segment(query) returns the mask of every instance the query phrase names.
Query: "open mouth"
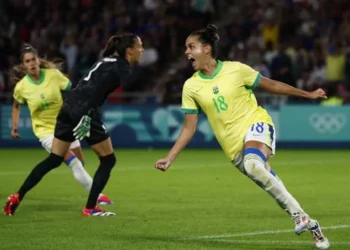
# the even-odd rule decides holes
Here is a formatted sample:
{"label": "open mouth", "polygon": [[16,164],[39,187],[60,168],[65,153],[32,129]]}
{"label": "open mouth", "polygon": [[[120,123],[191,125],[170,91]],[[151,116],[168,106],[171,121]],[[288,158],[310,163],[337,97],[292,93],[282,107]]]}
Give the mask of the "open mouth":
{"label": "open mouth", "polygon": [[196,63],[195,64],[195,59],[193,57],[189,56],[188,59],[192,64],[193,68],[194,67]]}

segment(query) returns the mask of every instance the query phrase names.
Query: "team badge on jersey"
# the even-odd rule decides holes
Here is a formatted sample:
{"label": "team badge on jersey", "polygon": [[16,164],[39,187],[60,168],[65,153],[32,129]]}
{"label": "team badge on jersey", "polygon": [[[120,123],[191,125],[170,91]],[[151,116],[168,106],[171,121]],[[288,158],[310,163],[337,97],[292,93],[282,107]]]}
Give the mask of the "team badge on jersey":
{"label": "team badge on jersey", "polygon": [[40,96],[41,99],[44,99],[45,97],[43,93],[41,93]]}
{"label": "team badge on jersey", "polygon": [[219,89],[218,86],[214,86],[213,88],[213,92],[214,94],[218,94],[219,93]]}

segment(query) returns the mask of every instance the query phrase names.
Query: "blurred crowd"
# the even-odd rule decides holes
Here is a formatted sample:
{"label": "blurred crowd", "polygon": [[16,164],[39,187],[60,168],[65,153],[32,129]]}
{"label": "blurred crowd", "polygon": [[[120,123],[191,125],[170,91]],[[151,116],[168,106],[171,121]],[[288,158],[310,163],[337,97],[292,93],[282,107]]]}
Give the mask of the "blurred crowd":
{"label": "blurred crowd", "polygon": [[[193,72],[184,54],[184,42],[189,33],[210,23],[214,23],[219,27],[220,37],[219,59],[241,61],[260,71],[265,76],[307,90],[324,87],[331,98],[322,104],[327,105],[340,105],[349,101],[350,85],[350,1],[345,0],[203,0],[25,0],[0,0],[0,102],[12,102],[11,95],[5,95],[1,93],[12,93],[13,87],[8,80],[8,71],[14,65],[19,63],[19,51],[23,43],[27,42],[38,49],[40,56],[52,60],[60,58],[65,61],[64,71],[74,84],[87,72],[93,63],[99,58],[100,52],[109,37],[114,34],[124,32],[132,32],[137,34],[143,39],[145,51],[139,66],[135,67],[132,82],[126,89],[118,88],[114,96],[110,97],[109,102],[153,102],[165,104],[179,103],[181,99],[181,90],[184,82]],[[280,99],[284,102],[298,102],[302,100],[291,99]],[[269,103],[270,98],[265,98],[262,102]],[[257,95],[264,97],[263,93]]]}

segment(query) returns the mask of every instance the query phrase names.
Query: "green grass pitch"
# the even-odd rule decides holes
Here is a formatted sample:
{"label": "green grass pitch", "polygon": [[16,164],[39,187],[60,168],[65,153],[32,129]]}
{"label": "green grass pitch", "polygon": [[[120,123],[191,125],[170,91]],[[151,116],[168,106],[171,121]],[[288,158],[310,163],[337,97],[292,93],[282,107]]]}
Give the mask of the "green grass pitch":
{"label": "green grass pitch", "polygon": [[[48,250],[77,249],[139,249],[171,249],[201,250],[208,249],[301,250],[315,249],[309,231],[298,237],[292,232],[294,227],[292,220],[275,203],[273,199],[229,163],[220,150],[185,150],[166,173],[158,171],[153,168],[154,161],[166,154],[165,150],[117,150],[118,163],[104,192],[114,200],[115,205],[105,207],[118,214],[114,217],[81,217],[81,211],[87,199],[87,193],[74,179],[69,169],[63,166],[55,170],[45,177],[42,182],[29,193],[13,217],[0,216],[0,249],[43,249]],[[297,199],[308,213],[319,221],[332,244],[331,249],[344,250],[350,249],[350,151],[289,151],[279,150],[270,162],[289,190]],[[0,149],[0,200],[3,205],[9,194],[15,192],[36,163],[46,156],[45,150],[36,149]],[[85,150],[87,169],[92,176],[98,163],[97,157],[89,150]]]}

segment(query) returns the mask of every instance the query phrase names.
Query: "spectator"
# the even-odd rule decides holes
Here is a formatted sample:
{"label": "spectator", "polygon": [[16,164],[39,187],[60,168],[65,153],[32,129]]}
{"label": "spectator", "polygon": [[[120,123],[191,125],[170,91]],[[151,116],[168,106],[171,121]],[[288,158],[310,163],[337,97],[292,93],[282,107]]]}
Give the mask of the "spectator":
{"label": "spectator", "polygon": [[275,58],[277,56],[278,52],[273,47],[273,43],[270,41],[269,40],[266,44],[264,56],[264,59],[270,67],[271,64],[274,57]]}
{"label": "spectator", "polygon": [[315,65],[310,75],[309,82],[308,80],[307,86],[309,86],[314,89],[317,87],[324,87],[324,85],[326,81],[326,68],[323,60],[318,60]]}
{"label": "spectator", "polygon": [[341,46],[338,42],[332,42],[327,46],[326,50],[326,76],[327,84],[331,89],[332,85],[334,85],[338,86],[345,78],[345,69],[346,57],[344,52]]}
{"label": "spectator", "polygon": [[[40,54],[50,59],[59,58],[65,60],[66,71],[72,78],[81,77],[92,65],[93,61],[97,59],[105,39],[113,33],[136,32],[145,40],[146,50],[140,66],[134,69],[133,82],[130,89],[123,89],[124,93],[146,91],[156,88],[172,79],[174,86],[182,86],[184,77],[194,72],[188,70],[188,61],[182,61],[184,41],[191,30],[202,27],[212,21],[220,27],[221,44],[218,53],[221,60],[235,60],[244,62],[261,71],[263,75],[270,75],[277,80],[282,80],[292,85],[296,85],[298,80],[306,81],[305,71],[309,71],[310,75],[309,80],[303,85],[307,88],[323,85],[326,77],[328,83],[341,84],[346,91],[350,93],[350,15],[349,4],[344,4],[344,1],[278,1],[264,0],[254,1],[222,0],[218,1],[206,0],[118,0],[112,1],[82,0],[40,1],[29,0],[25,1],[0,1],[0,58],[0,70],[3,76],[2,91],[12,91],[7,78],[7,72],[12,65],[18,63],[18,49],[25,40],[38,47]],[[169,76],[169,72],[176,72],[176,78]],[[328,44],[327,49],[319,44]],[[130,99],[125,97],[123,101]]]}
{"label": "spectator", "polygon": [[139,64],[142,67],[149,67],[157,63],[159,56],[158,57],[158,52],[156,48],[152,46],[149,39],[145,39],[143,40],[144,44],[144,52]]}
{"label": "spectator", "polygon": [[290,58],[286,53],[285,46],[284,44],[280,44],[278,48],[278,54],[272,59],[271,66],[271,73],[272,79],[279,81],[295,86],[294,78],[293,73],[292,62]]}
{"label": "spectator", "polygon": [[271,42],[273,48],[277,48],[279,35],[279,25],[276,20],[275,20],[269,15],[273,15],[272,13],[270,14],[270,12],[267,12],[268,18],[264,23],[262,32],[263,34],[263,40],[264,44],[268,44],[266,43]]}
{"label": "spectator", "polygon": [[60,52],[64,55],[66,59],[67,69],[69,75],[72,76],[74,75],[74,69],[76,65],[79,50],[74,37],[70,36],[67,36],[61,43],[60,48]]}

